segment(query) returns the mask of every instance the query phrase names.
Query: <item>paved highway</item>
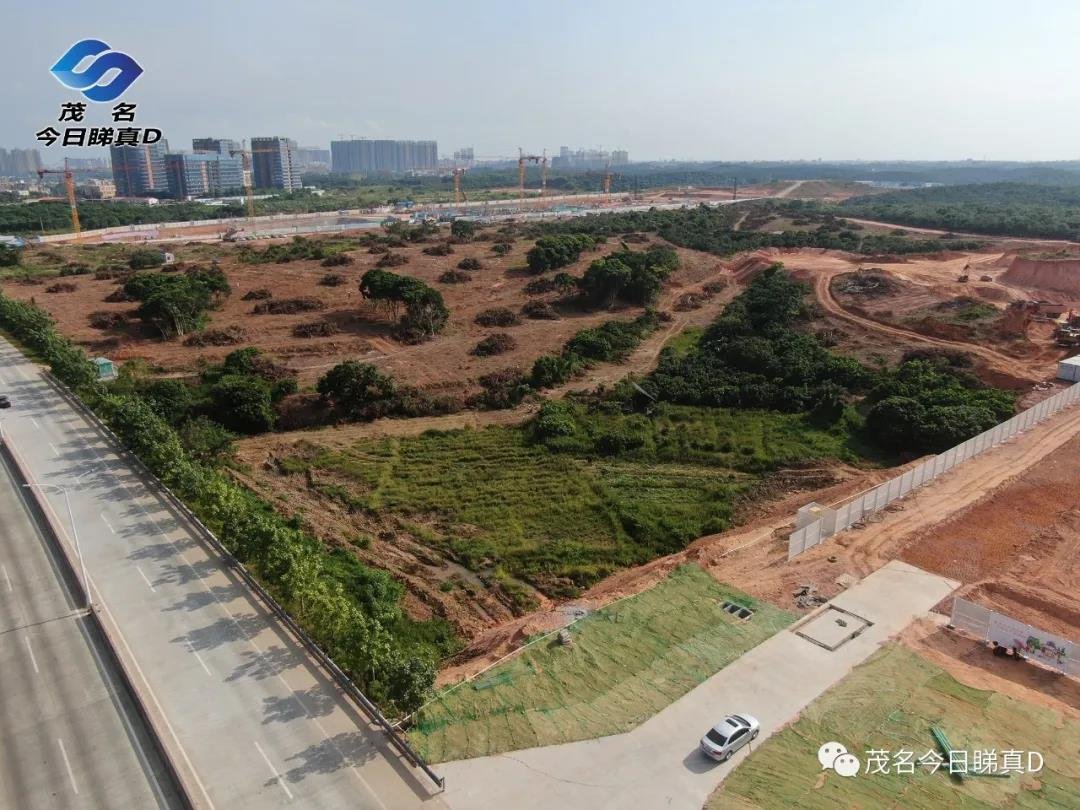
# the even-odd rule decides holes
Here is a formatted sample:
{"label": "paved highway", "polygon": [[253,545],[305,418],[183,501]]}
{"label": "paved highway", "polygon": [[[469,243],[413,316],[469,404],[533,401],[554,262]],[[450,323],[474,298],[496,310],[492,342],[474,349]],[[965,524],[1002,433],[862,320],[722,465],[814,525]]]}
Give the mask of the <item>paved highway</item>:
{"label": "paved highway", "polygon": [[130,697],[93,620],[88,617],[67,578],[67,569],[40,528],[7,466],[0,460],[0,703],[0,806],[7,808],[106,808],[178,808],[182,806],[167,771]]}
{"label": "paved highway", "polygon": [[[135,662],[137,686],[164,728],[165,744],[177,754],[172,758],[194,786],[192,799],[201,806],[222,809],[283,807],[376,808],[444,807],[427,779],[406,764],[276,620],[256,600],[190,525],[154,492],[96,428],[59,394],[39,370],[8,343],[0,338],[0,392],[10,395],[12,408],[0,413],[4,434],[17,449],[33,477],[41,484],[66,489],[96,604],[120,631],[121,644]],[[49,488],[43,492],[57,524],[70,526],[62,492]],[[13,735],[7,717],[0,716],[6,749]],[[145,807],[147,802],[104,802],[101,807]],[[64,667],[66,662],[49,659],[49,666]],[[9,680],[3,667],[5,700]]]}

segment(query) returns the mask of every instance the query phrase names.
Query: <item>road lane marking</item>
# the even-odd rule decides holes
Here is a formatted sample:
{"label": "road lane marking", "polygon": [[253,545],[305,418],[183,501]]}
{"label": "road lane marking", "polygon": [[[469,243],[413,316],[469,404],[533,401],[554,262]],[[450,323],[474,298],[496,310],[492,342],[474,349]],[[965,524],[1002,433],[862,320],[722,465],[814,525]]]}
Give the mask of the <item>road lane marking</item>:
{"label": "road lane marking", "polygon": [[41,674],[35,657],[32,648],[30,640],[28,636],[24,636],[24,641],[32,664],[35,672],[35,674]]}
{"label": "road lane marking", "polygon": [[13,586],[7,570],[6,566],[0,565],[0,571],[2,571],[3,576],[7,586],[8,592],[13,592]]}
{"label": "road lane marking", "polygon": [[267,756],[257,741],[254,744],[259,753],[266,763],[279,785],[283,790],[291,802],[294,796],[286,784],[284,779]]}
{"label": "road lane marking", "polygon": [[35,429],[40,429],[40,425],[39,424],[33,416],[29,417],[29,418]]}
{"label": "road lane marking", "polygon": [[156,593],[156,589],[139,566],[136,565],[135,568],[151,591]]}
{"label": "road lane marking", "polygon": [[64,745],[62,739],[57,738],[57,740],[71,784],[73,791],[77,796],[79,793],[74,774]]}
{"label": "road lane marking", "polygon": [[56,446],[51,442],[48,443],[51,449],[52,449],[55,456],[59,457],[60,454]]}
{"label": "road lane marking", "polygon": [[208,676],[212,677],[213,674],[206,664],[203,659],[195,649],[191,641],[187,640],[186,642],[190,652],[195,655],[196,658]]}
{"label": "road lane marking", "polygon": [[112,534],[116,535],[116,531],[105,516],[104,512],[100,513],[100,517]]}

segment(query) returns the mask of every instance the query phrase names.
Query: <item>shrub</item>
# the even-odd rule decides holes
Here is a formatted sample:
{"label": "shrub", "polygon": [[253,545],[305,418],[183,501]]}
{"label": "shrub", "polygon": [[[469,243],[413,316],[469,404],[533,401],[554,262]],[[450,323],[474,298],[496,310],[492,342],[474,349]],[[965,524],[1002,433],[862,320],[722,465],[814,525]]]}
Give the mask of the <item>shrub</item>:
{"label": "shrub", "polygon": [[241,327],[233,325],[223,328],[208,329],[191,334],[184,341],[185,346],[194,347],[235,345],[241,343],[246,337],[246,333]]}
{"label": "shrub", "polygon": [[478,381],[483,391],[479,398],[479,404],[490,409],[501,409],[513,407],[520,403],[530,392],[529,380],[519,368],[510,368],[481,376]]}
{"label": "shrub", "polygon": [[569,380],[582,369],[583,364],[580,358],[570,355],[543,355],[535,361],[531,371],[530,380],[533,387],[538,389],[554,387]]}
{"label": "shrub", "polygon": [[148,269],[161,266],[164,262],[164,256],[161,250],[150,248],[138,248],[133,251],[128,260],[129,267],[134,270]]}
{"label": "shrub", "polygon": [[354,263],[354,259],[350,256],[344,253],[338,253],[326,257],[321,262],[321,266],[326,267],[335,267],[352,265]]}
{"label": "shrub", "polygon": [[223,376],[209,388],[209,397],[215,418],[227,428],[240,433],[253,434],[264,432],[273,428],[275,417],[272,404],[271,386],[265,381],[252,375],[228,374]]}
{"label": "shrub", "polygon": [[49,286],[45,290],[46,293],[65,293],[77,291],[77,285],[69,282],[59,282]]}
{"label": "shrub", "polygon": [[270,300],[256,305],[252,311],[256,314],[291,314],[325,309],[326,305],[323,301],[313,297],[297,297],[297,298]]}
{"label": "shrub", "polygon": [[511,252],[512,246],[510,243],[502,242],[497,242],[492,245],[491,252],[498,256],[505,256]]}
{"label": "shrub", "polygon": [[90,314],[88,319],[90,326],[97,329],[106,330],[113,329],[126,323],[127,318],[124,313],[111,311],[99,311]]}
{"label": "shrub", "polygon": [[60,269],[59,274],[60,277],[67,277],[91,274],[91,270],[88,266],[74,263],[71,263]]}
{"label": "shrub", "polygon": [[381,255],[386,254],[390,252],[390,248],[385,245],[375,244],[370,246],[367,250],[368,253],[374,255]]}
{"label": "shrub", "polygon": [[439,275],[438,279],[441,283],[452,284],[457,284],[469,282],[471,278],[470,274],[457,270],[448,270]]}
{"label": "shrub", "polygon": [[131,302],[137,300],[135,297],[126,292],[123,287],[121,287],[116,289],[104,298],[103,301],[109,303],[116,303]]}
{"label": "shrub", "polygon": [[474,320],[478,324],[482,326],[493,327],[493,326],[504,327],[519,325],[522,319],[509,308],[501,307],[487,309],[477,314]]}
{"label": "shrub", "polygon": [[389,253],[385,253],[376,263],[376,267],[380,268],[395,267],[404,265],[408,263],[408,258],[405,254]]}
{"label": "shrub", "polygon": [[482,269],[482,264],[479,259],[472,257],[466,257],[459,262],[457,266],[460,270],[473,271]]}
{"label": "shrub", "polygon": [[265,300],[273,297],[272,292],[266,288],[255,288],[245,293],[240,299],[246,301],[257,300]]}
{"label": "shrub", "polygon": [[529,301],[522,307],[522,311],[528,318],[546,320],[555,320],[560,318],[558,313],[551,304],[541,301]]}
{"label": "shrub", "polygon": [[471,354],[482,357],[501,354],[516,348],[517,344],[513,337],[505,333],[495,333],[484,338],[471,350]]}
{"label": "shrub", "polygon": [[13,267],[18,265],[20,261],[22,253],[22,249],[5,245],[0,245],[0,267]]}
{"label": "shrub", "polygon": [[530,281],[525,285],[524,292],[529,295],[537,295],[549,293],[558,289],[558,285],[554,279],[549,277],[542,277]]}
{"label": "shrub", "polygon": [[344,285],[346,282],[346,278],[339,274],[325,274],[319,281],[319,285],[333,287]]}
{"label": "shrub", "polygon": [[326,321],[315,321],[296,325],[292,330],[292,334],[296,337],[302,338],[317,337],[327,337],[332,336],[339,331],[333,323]]}
{"label": "shrub", "polygon": [[422,252],[427,255],[436,256],[446,256],[454,253],[453,247],[448,242],[442,242],[437,244],[423,248]]}
{"label": "shrub", "polygon": [[371,364],[354,361],[346,361],[332,368],[317,382],[316,391],[341,414],[354,419],[370,418],[374,415],[382,415],[391,411],[397,390],[395,381]]}

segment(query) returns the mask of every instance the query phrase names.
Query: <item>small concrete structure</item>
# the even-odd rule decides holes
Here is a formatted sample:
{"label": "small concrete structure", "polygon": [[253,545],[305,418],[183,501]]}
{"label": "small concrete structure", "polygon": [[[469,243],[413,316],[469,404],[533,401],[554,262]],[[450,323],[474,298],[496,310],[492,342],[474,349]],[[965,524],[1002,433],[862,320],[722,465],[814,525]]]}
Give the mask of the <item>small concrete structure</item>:
{"label": "small concrete structure", "polygon": [[97,370],[99,380],[111,380],[117,378],[117,373],[115,365],[112,361],[106,358],[100,357],[92,360]]}
{"label": "small concrete structure", "polygon": [[1058,368],[1057,378],[1063,380],[1076,383],[1080,381],[1080,354],[1073,357],[1059,361]]}

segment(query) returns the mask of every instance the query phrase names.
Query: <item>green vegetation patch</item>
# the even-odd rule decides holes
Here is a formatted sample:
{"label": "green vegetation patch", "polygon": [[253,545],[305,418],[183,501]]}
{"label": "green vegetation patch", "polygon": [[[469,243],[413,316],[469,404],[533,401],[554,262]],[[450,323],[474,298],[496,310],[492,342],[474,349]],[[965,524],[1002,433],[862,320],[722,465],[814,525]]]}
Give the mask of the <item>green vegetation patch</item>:
{"label": "green vegetation patch", "polygon": [[361,441],[342,451],[313,448],[284,462],[286,472],[312,471],[316,489],[354,509],[425,527],[425,540],[480,574],[520,578],[555,596],[570,596],[614,571],[678,549],[697,536],[730,528],[737,500],[759,483],[767,470],[805,459],[850,457],[845,432],[816,429],[800,415],[665,405],[650,419],[618,413],[590,413],[583,407],[549,403],[569,425],[569,434],[539,439],[532,429],[496,427]]}
{"label": "green vegetation patch", "polygon": [[[1080,763],[1074,754],[1080,747],[1080,723],[1059,713],[992,692],[966,686],[905,647],[893,644],[885,647],[807,708],[796,723],[764,742],[723,783],[707,804],[708,810],[799,807],[806,810],[861,807],[950,808],[1074,808],[1080,805]],[[936,725],[943,728],[956,750],[997,750],[999,758],[1004,750],[1039,751],[1045,758],[1045,769],[1034,778],[1015,774],[1007,778],[951,778],[946,769],[933,773],[918,766],[914,774],[865,774],[868,750],[913,751],[916,759],[937,748],[929,730]],[[820,744],[837,740],[863,761],[859,777],[843,778],[830,771],[823,772],[816,756]]]}
{"label": "green vegetation patch", "polygon": [[[418,713],[410,738],[423,755],[437,762],[627,732],[674,701],[756,645],[790,624],[795,617],[719,583],[696,565],[680,567],[654,588],[590,614],[571,628],[572,645],[563,646],[556,635],[540,639],[518,655],[486,673],[477,681],[452,687]],[[756,611],[751,619],[741,622],[720,609],[724,600],[737,600]]]}

